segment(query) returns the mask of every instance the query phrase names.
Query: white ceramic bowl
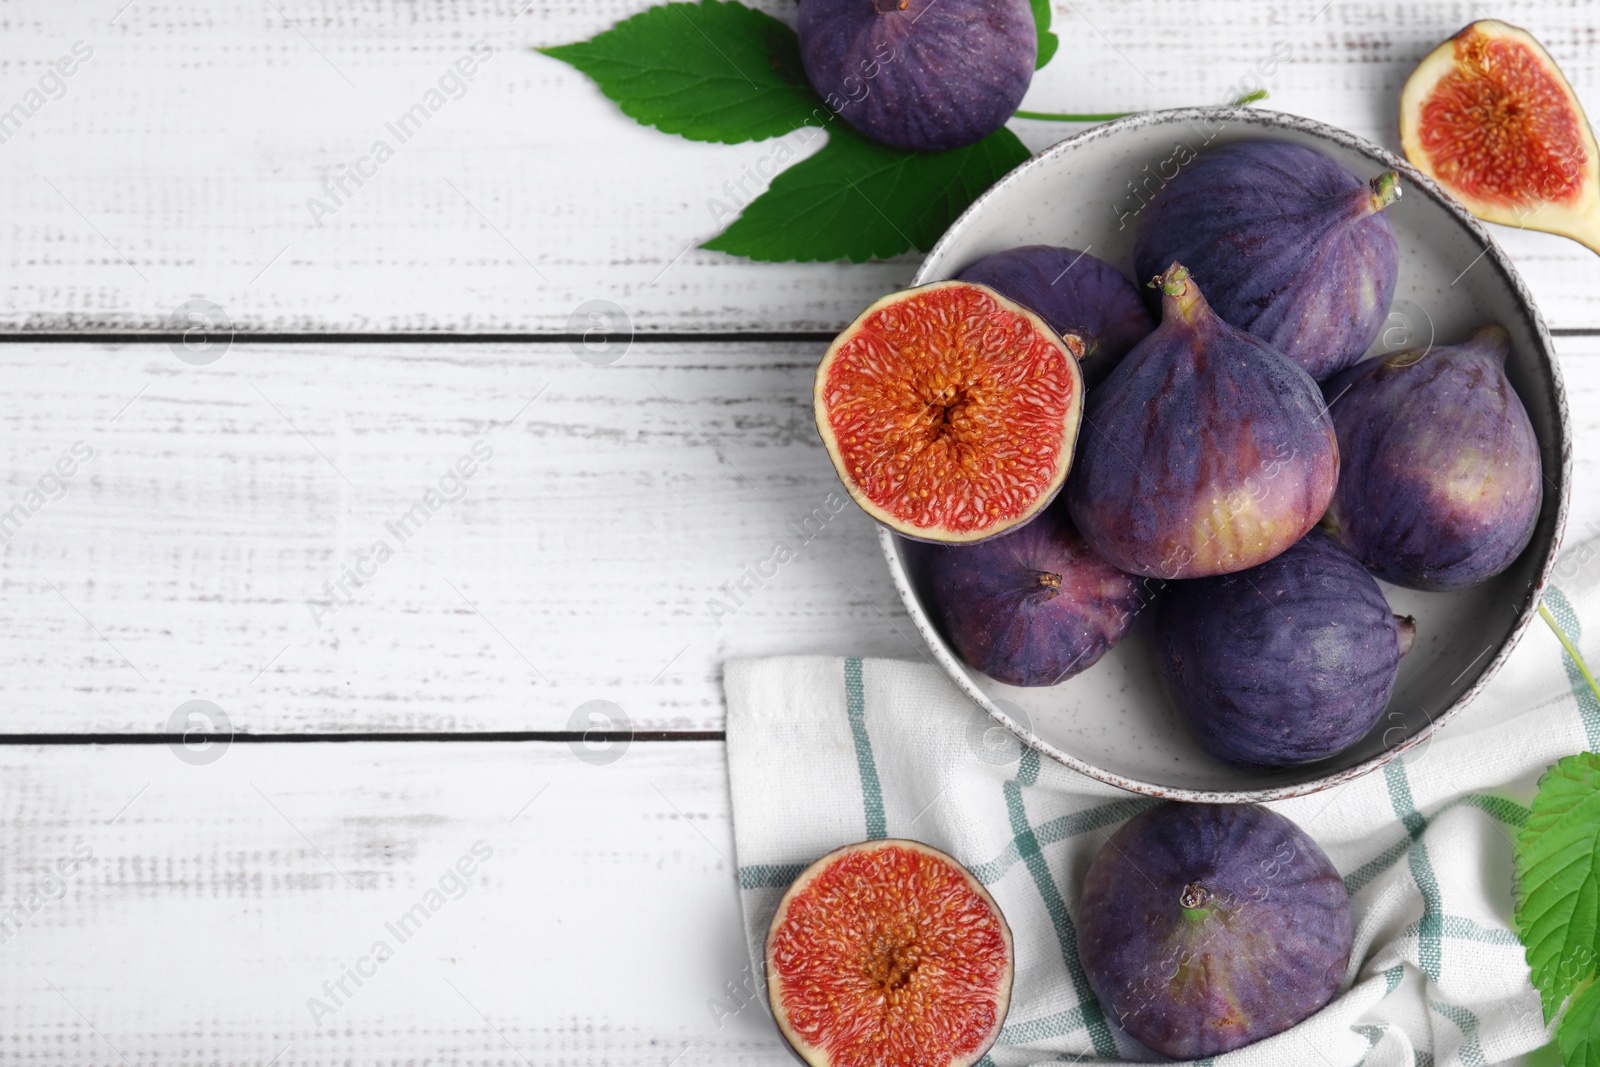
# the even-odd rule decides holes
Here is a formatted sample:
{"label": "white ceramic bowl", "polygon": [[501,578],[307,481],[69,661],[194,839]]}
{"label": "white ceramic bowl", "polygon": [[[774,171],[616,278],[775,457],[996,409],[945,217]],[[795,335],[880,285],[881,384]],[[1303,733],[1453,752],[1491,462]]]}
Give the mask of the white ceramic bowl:
{"label": "white ceramic bowl", "polygon": [[1545,479],[1542,511],[1530,546],[1508,572],[1472,588],[1452,593],[1424,593],[1383,585],[1394,611],[1417,618],[1417,643],[1402,663],[1392,699],[1377,725],[1361,743],[1330,759],[1282,771],[1248,771],[1224,765],[1202,752],[1163,693],[1141,626],[1085,673],[1054,687],[1007,687],[965,667],[943,640],[913,589],[895,536],[881,529],[881,547],[911,617],[936,659],[962,690],[1039,752],[1088,775],[1135,792],[1187,800],[1258,801],[1309,793],[1369,772],[1405,750],[1424,743],[1484,687],[1533,618],[1556,554],[1567,511],[1570,479],[1570,431],[1558,365],[1548,332],[1514,267],[1477,220],[1405,161],[1356,136],[1302,117],[1246,108],[1198,108],[1140,114],[1097,126],[1051,147],[1010,173],[969,207],[932,250],[915,279],[918,284],[950,278],[984,255],[1024,244],[1055,244],[1085,250],[1129,272],[1141,183],[1173,174],[1173,157],[1236,140],[1275,138],[1316,148],[1365,178],[1392,167],[1401,173],[1403,196],[1387,212],[1400,246],[1400,273],[1394,309],[1373,351],[1459,342],[1485,320],[1502,323],[1513,339],[1507,372],[1527,409],[1539,442]]}

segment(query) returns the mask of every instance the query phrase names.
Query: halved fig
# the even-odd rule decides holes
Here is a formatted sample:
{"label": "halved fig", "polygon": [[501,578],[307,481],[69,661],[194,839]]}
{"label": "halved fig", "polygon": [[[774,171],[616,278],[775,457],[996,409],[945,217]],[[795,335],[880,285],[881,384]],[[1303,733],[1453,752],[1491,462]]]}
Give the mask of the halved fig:
{"label": "halved fig", "polygon": [[873,303],[830,345],[817,371],[814,394],[817,425],[825,445],[849,493],[870,516],[903,535],[920,540],[951,543],[982,541],[1033,519],[1059,491],[1071,466],[1085,392],[1078,360],[1085,348],[1079,337],[1057,335],[1040,316],[979,283],[947,281],[898,292]]}
{"label": "halved fig", "polygon": [[1446,188],[1475,215],[1487,221],[1561,234],[1600,251],[1600,152],[1579,99],[1549,53],[1527,31],[1494,19],[1471,23],[1428,55],[1409,76],[1400,98],[1400,139],[1407,159]]}
{"label": "halved fig", "polygon": [[768,932],[765,957],[769,999],[779,1030],[804,1061],[817,1067],[967,1067],[982,1058],[997,1037],[1008,1010],[1014,967],[1014,950],[1009,926],[991,896],[967,870],[945,853],[916,841],[888,839],[849,845],[823,856],[802,873],[783,896]]}

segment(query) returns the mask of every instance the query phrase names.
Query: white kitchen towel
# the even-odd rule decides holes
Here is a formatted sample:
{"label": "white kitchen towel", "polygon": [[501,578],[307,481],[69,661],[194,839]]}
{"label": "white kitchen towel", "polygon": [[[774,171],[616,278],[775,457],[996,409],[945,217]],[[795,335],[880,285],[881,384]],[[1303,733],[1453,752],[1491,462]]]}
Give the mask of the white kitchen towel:
{"label": "white kitchen towel", "polygon": [[[1109,1020],[1087,985],[1076,951],[1074,913],[1085,869],[1112,830],[1154,802],[1081,776],[1020,745],[998,758],[983,737],[993,723],[930,663],[834,657],[796,657],[733,662],[726,667],[727,743],[739,880],[754,971],[760,976],[764,935],[783,889],[815,858],[845,843],[888,836],[918,839],[943,849],[968,866],[997,899],[1013,930],[1018,964],[1010,1011],[999,1040],[979,1067],[1087,1061],[1158,1061]],[[1285,1033],[1201,1063],[1399,1067],[1496,1064],[1550,1041],[1513,926],[1513,844],[1542,771],[1564,755],[1600,748],[1600,706],[1547,626],[1536,620],[1490,686],[1461,715],[1404,758],[1344,786],[1271,805],[1315,837],[1347,881],[1356,925],[1354,952],[1342,991],[1324,1010]],[[1572,578],[1546,594],[1545,603],[1592,664],[1600,658],[1600,568],[1568,560]]]}

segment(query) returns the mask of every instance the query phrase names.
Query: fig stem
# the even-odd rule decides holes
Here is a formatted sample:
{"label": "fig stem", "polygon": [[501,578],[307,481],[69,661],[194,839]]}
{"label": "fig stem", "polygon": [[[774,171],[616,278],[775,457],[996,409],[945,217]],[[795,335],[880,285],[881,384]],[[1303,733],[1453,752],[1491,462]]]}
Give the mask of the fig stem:
{"label": "fig stem", "polygon": [[1495,323],[1487,323],[1476,330],[1465,344],[1492,358],[1497,365],[1503,367],[1509,354],[1510,344],[1510,334],[1501,326]]}
{"label": "fig stem", "polygon": [[1551,629],[1566,652],[1576,665],[1594,695],[1600,700],[1600,683],[1597,683],[1581,653],[1555,619],[1541,600],[1538,610],[1541,617]]}
{"label": "fig stem", "polygon": [[1208,307],[1198,287],[1193,281],[1187,268],[1175,262],[1149,283],[1150,287],[1159,289],[1162,294],[1162,318],[1177,317],[1192,323]]}
{"label": "fig stem", "polygon": [[1372,194],[1374,212],[1382,211],[1400,199],[1402,191],[1397,171],[1391,169],[1380,174],[1369,182]]}
{"label": "fig stem", "polygon": [[1414,646],[1416,634],[1416,622],[1414,617],[1395,615],[1398,631],[1398,654],[1400,658],[1404,658]]}
{"label": "fig stem", "polygon": [[1212,898],[1212,893],[1204,886],[1197,882],[1192,882],[1185,885],[1180,894],[1180,904],[1186,909],[1192,911],[1200,909]]}
{"label": "fig stem", "polygon": [[1157,281],[1165,296],[1175,297],[1181,296],[1186,288],[1190,278],[1190,274],[1186,268],[1175,262],[1169,266],[1168,270],[1152,282],[1152,287],[1156,287]]}
{"label": "fig stem", "polygon": [[[1016,110],[1012,117],[1042,121],[1087,122],[1106,122],[1142,112],[1099,113],[1059,113]],[[1231,106],[1246,107],[1268,97],[1267,89],[1259,89],[1233,100]]]}
{"label": "fig stem", "polygon": [[1066,331],[1059,334],[1064,344],[1078,362],[1082,362],[1088,352],[1088,343],[1082,335],[1072,331]]}

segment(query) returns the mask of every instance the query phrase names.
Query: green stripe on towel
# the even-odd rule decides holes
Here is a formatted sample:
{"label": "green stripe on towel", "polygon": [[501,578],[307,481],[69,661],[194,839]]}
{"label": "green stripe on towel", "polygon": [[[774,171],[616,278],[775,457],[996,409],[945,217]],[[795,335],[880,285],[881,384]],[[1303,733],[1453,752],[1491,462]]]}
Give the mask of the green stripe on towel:
{"label": "green stripe on towel", "polygon": [[1485,1067],[1486,1061],[1478,1039],[1479,1022],[1475,1014],[1461,1006],[1435,1001],[1430,998],[1427,1002],[1431,1009],[1457,1026],[1463,1036],[1463,1044],[1461,1048],[1461,1060],[1469,1067]]}
{"label": "green stripe on towel", "polygon": [[1442,907],[1440,891],[1422,836],[1428,823],[1415,808],[1403,760],[1395,759],[1385,765],[1384,771],[1392,808],[1406,826],[1411,842],[1408,859],[1412,875],[1423,897],[1424,911],[1419,924],[1419,967],[1437,982],[1440,977],[1440,949],[1442,929]]}
{"label": "green stripe on towel", "polygon": [[[1419,967],[1437,983],[1441,976],[1441,944],[1444,920],[1440,890],[1422,834],[1428,824],[1415,807],[1404,762],[1397,758],[1386,764],[1384,770],[1392,807],[1405,824],[1413,842],[1410,854],[1410,868],[1424,900],[1424,913],[1418,924],[1419,948]],[[1455,1024],[1463,1033],[1462,1060],[1471,1067],[1483,1067],[1485,1061],[1477,1039],[1478,1020],[1475,1014],[1463,1007],[1430,1001],[1428,1006]]]}
{"label": "green stripe on towel", "polygon": [[844,662],[844,674],[848,716],[851,728],[862,786],[865,822],[866,839],[879,840],[887,837],[886,821],[880,784],[870,740],[864,720],[864,693],[862,679],[862,658],[849,656]]}
{"label": "green stripe on towel", "polygon": [[1082,1009],[1079,1007],[1055,1013],[1040,1019],[1023,1022],[1008,1023],[1004,1026],[997,1040],[1003,1045],[1025,1045],[1067,1035],[1085,1027]]}
{"label": "green stripe on towel", "polygon": [[1016,780],[1003,783],[1003,790],[1012,829],[1022,858],[1042,899],[1055,930],[1063,959],[1066,964],[1096,1055],[1109,1058],[1117,1055],[1117,1049],[1104,1014],[1089,985],[1077,951],[1075,927],[1066,907],[1065,902],[1049,871],[1033,829],[1029,826],[1020,787],[1036,783],[1039,772],[1039,755],[1034,749],[1025,747],[1021,753]]}
{"label": "green stripe on towel", "polygon": [[804,869],[804,865],[796,863],[771,865],[757,864],[740,867],[738,871],[739,881],[741,889],[788,888]]}
{"label": "green stripe on towel", "polygon": [[[1114,823],[1119,823],[1148,808],[1157,805],[1157,801],[1140,798],[1130,798],[1083,810],[1049,820],[1032,829],[1033,837],[1042,847]],[[998,857],[969,869],[984,885],[991,885],[1000,880],[1021,857],[1018,839],[1016,835]]]}
{"label": "green stripe on towel", "polygon": [[[1518,829],[1525,825],[1530,813],[1527,808],[1505,798],[1480,794],[1468,794],[1447,803],[1432,815],[1423,819],[1424,829],[1448,811],[1463,806],[1475,807],[1496,820]],[[1352,896],[1367,886],[1375,878],[1394,864],[1410,847],[1413,838],[1409,835],[1386,849],[1377,857],[1353,871],[1344,878],[1347,891]]]}

